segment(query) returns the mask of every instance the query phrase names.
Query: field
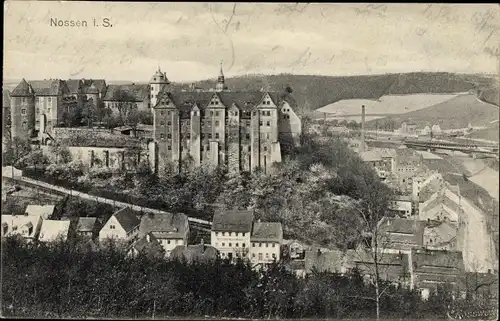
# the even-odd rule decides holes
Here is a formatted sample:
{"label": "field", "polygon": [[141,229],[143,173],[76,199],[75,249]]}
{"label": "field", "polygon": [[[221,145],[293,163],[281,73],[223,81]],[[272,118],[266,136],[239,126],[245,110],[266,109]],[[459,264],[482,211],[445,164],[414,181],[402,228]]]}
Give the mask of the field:
{"label": "field", "polygon": [[[411,121],[417,124],[417,128],[423,128],[427,125],[439,124],[442,130],[460,128],[466,128],[470,122],[474,126],[489,126],[492,120],[498,119],[499,108],[496,106],[477,99],[475,95],[469,94],[459,95],[453,98],[426,108],[402,114],[389,117],[393,122]],[[373,120],[367,124],[373,126]]]}
{"label": "field", "polygon": [[332,116],[342,118],[352,116],[356,116],[355,120],[360,121],[361,117],[361,106],[365,104],[365,111],[368,116],[378,116],[383,117],[389,115],[396,115],[401,114],[402,111],[414,111],[429,107],[452,99],[458,96],[460,94],[412,94],[410,95],[386,95],[377,100],[355,99],[341,100],[323,107],[317,110],[319,112],[332,114]]}
{"label": "field", "polygon": [[497,123],[487,128],[478,130],[471,133],[471,134],[465,136],[474,139],[479,139],[493,141],[499,142],[499,136],[500,134],[498,121]]}

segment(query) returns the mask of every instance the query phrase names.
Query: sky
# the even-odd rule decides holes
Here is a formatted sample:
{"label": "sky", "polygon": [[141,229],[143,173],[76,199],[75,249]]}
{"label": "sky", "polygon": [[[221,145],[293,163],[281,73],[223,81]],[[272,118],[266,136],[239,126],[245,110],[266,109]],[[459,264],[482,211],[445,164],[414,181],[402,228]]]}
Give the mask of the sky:
{"label": "sky", "polygon": [[[4,79],[93,78],[104,78],[108,80],[123,80],[148,81],[160,65],[172,82],[187,82],[217,77],[221,63],[227,77],[249,74],[274,74],[285,73],[335,76],[410,72],[417,71],[440,71],[466,73],[499,73],[500,6],[493,4],[363,4],[187,3],[159,3],[52,1],[6,1],[4,5]],[[50,26],[56,20],[87,21],[87,27],[64,27]],[[112,27],[103,27],[102,18],[108,18]],[[99,26],[93,26],[94,18]]]}

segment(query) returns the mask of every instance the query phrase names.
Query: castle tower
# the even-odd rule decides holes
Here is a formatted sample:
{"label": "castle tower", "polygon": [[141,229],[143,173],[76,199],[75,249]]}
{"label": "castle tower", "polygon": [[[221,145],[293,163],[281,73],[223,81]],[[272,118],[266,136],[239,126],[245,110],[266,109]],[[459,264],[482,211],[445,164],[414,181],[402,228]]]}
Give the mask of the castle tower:
{"label": "castle tower", "polygon": [[160,67],[158,67],[158,69],[154,75],[153,76],[150,82],[150,101],[151,103],[150,108],[153,108],[157,103],[158,96],[159,94],[170,82],[167,78],[166,73],[162,73]]}
{"label": "castle tower", "polygon": [[219,74],[216,86],[216,91],[219,92],[223,91],[223,90],[227,89],[226,85],[225,84],[225,78],[223,72],[222,66],[222,62],[221,61],[220,68],[220,74]]}
{"label": "castle tower", "polygon": [[19,85],[10,93],[11,101],[11,137],[22,136],[28,138],[32,136],[35,128],[35,97],[33,89],[23,78]]}

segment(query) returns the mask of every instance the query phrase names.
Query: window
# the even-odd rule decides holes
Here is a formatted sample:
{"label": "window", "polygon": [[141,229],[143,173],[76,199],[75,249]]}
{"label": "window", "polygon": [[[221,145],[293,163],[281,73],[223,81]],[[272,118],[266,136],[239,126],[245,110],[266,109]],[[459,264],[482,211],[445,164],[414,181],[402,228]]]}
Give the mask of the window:
{"label": "window", "polygon": [[115,225],[110,225],[110,229],[115,229]]}
{"label": "window", "polygon": [[262,253],[258,253],[258,260],[262,260],[263,258]]}
{"label": "window", "polygon": [[252,242],[252,247],[255,247],[256,245],[256,243],[254,242]]}
{"label": "window", "polygon": [[47,113],[51,113],[51,108],[47,108]]}
{"label": "window", "polygon": [[170,244],[172,242],[169,240],[167,240],[167,244]]}
{"label": "window", "polygon": [[215,126],[219,126],[220,124],[220,122],[219,121],[215,121]]}
{"label": "window", "polygon": [[205,134],[203,132],[201,135],[202,140],[203,139],[205,138]]}
{"label": "window", "polygon": [[267,121],[266,124],[269,128],[270,126],[270,121]]}
{"label": "window", "polygon": [[164,111],[160,111],[160,115],[164,116],[162,115],[164,115]]}
{"label": "window", "polygon": [[167,134],[167,138],[170,139],[171,139],[171,134],[169,134],[171,133]]}
{"label": "window", "polygon": [[166,138],[165,137],[165,136],[162,132],[160,135],[161,140],[162,139]]}
{"label": "window", "polygon": [[167,150],[171,150],[171,146],[169,144],[167,147]]}
{"label": "window", "polygon": [[238,247],[239,247],[239,243],[236,243],[235,246]]}
{"label": "window", "polygon": [[48,102],[51,103],[52,101],[51,102],[51,97],[48,97]]}
{"label": "window", "polygon": [[216,133],[215,136],[216,139],[219,139],[219,133]]}
{"label": "window", "polygon": [[225,232],[222,232],[222,236],[225,236]]}
{"label": "window", "polygon": [[248,133],[246,133],[246,139],[250,139],[250,134]]}
{"label": "window", "polygon": [[248,152],[251,152],[251,146],[248,146]]}
{"label": "window", "polygon": [[267,151],[267,147],[264,147],[263,150],[266,151]]}
{"label": "window", "polygon": [[252,257],[255,258],[255,253],[252,253]]}
{"label": "window", "polygon": [[275,259],[276,259],[276,254],[274,253],[272,253],[272,258]]}
{"label": "window", "polygon": [[246,122],[246,126],[250,126],[251,124],[251,123],[248,119]]}
{"label": "window", "polygon": [[207,145],[206,147],[206,151],[210,151],[210,145]]}
{"label": "window", "polygon": [[264,243],[266,244],[266,248],[267,248],[269,244],[268,243]]}
{"label": "window", "polygon": [[275,247],[275,243],[272,243],[272,247],[274,248]]}
{"label": "window", "polygon": [[204,121],[202,119],[201,124],[201,126],[204,126]]}
{"label": "window", "polygon": [[246,244],[244,243],[242,243],[242,247],[246,247]]}
{"label": "window", "polygon": [[262,126],[263,124],[263,122],[261,121],[259,121],[259,126]]}
{"label": "window", "polygon": [[208,139],[212,139],[212,135],[210,132],[208,135]]}
{"label": "window", "polygon": [[168,121],[167,124],[169,127],[171,125],[171,121]]}
{"label": "window", "polygon": [[198,112],[197,111],[193,111],[193,116],[198,116]]}
{"label": "window", "polygon": [[187,133],[186,136],[187,139],[190,139],[190,133]]}
{"label": "window", "polygon": [[234,112],[234,115],[237,116],[238,116],[238,112]]}
{"label": "window", "polygon": [[269,259],[269,253],[266,253],[266,259]]}
{"label": "window", "polygon": [[219,116],[219,111],[216,111],[215,114],[215,116]]}
{"label": "window", "polygon": [[222,247],[226,246],[225,245],[224,241],[223,243],[222,241]]}
{"label": "window", "polygon": [[262,247],[262,243],[259,243],[259,247]]}
{"label": "window", "polygon": [[230,248],[232,245],[231,241],[228,245]]}
{"label": "window", "polygon": [[186,125],[189,126],[190,126],[190,122],[191,121],[187,120]]}
{"label": "window", "polygon": [[21,113],[22,115],[26,115],[26,109],[21,109]]}
{"label": "window", "polygon": [[266,139],[269,139],[270,136],[269,133],[266,133]]}
{"label": "window", "polygon": [[162,120],[160,123],[161,126],[164,126],[165,124],[164,120],[163,122]]}
{"label": "window", "polygon": [[245,237],[246,233],[244,232],[243,231],[242,236]]}

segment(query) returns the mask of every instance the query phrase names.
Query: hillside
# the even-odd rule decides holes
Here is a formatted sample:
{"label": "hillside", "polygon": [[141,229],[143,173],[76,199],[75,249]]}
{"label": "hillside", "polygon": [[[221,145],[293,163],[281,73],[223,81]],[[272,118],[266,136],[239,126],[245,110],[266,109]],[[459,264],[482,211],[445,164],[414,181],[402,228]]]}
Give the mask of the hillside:
{"label": "hillside", "polygon": [[[461,95],[441,103],[422,109],[384,118],[378,121],[379,124],[385,122],[394,122],[396,125],[403,121],[411,121],[417,124],[417,128],[423,128],[427,125],[439,124],[442,130],[456,128],[466,128],[470,122],[474,126],[488,126],[492,120],[498,119],[499,107],[482,101],[472,94],[465,95]],[[375,126],[375,121],[370,121],[366,123],[369,128]]]}
{"label": "hillside", "polygon": [[[417,72],[411,73],[376,75],[348,76],[324,76],[284,74],[274,75],[249,75],[233,77],[226,77],[226,82],[229,88],[242,90],[249,89],[258,90],[262,88],[279,91],[290,85],[294,92],[293,96],[295,97],[300,108],[299,113],[308,114],[317,109],[343,99],[377,99],[384,95],[399,95],[421,93],[454,93],[480,89],[494,88],[492,76],[482,75],[471,75],[444,73]],[[207,89],[215,87],[215,79],[194,82],[195,86]],[[176,83],[173,88],[187,88],[190,84]],[[9,89],[15,81],[4,81],[4,88]],[[486,99],[492,99],[493,94],[486,90],[484,94]],[[110,80],[109,83],[117,83]]]}
{"label": "hillside", "polygon": [[499,130],[499,124],[498,122],[486,128],[475,131],[468,135],[465,136],[467,137],[485,140],[494,141],[498,142],[500,133]]}

